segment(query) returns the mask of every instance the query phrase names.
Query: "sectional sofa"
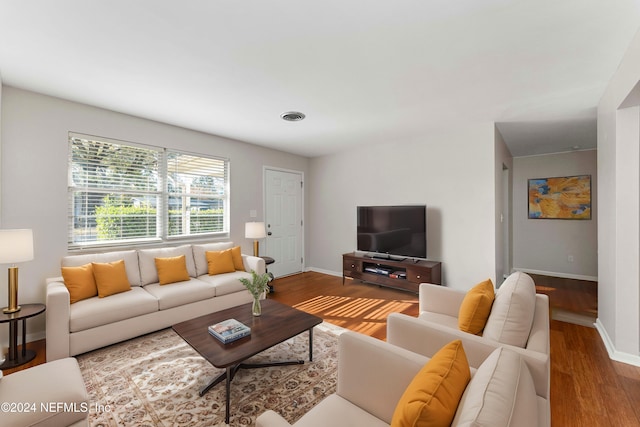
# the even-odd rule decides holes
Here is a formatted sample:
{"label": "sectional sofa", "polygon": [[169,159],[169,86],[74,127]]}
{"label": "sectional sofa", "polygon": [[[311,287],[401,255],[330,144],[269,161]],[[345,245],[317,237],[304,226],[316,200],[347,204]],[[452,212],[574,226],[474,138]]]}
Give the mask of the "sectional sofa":
{"label": "sectional sofa", "polygon": [[[79,267],[94,263],[103,264],[124,261],[124,266],[131,289],[104,297],[94,296],[71,303],[71,295],[62,277],[47,279],[46,298],[46,348],[47,362],[79,354],[165,328],[185,320],[252,301],[252,297],[239,279],[243,277],[251,279],[251,269],[260,274],[265,272],[265,264],[262,258],[241,254],[243,269],[210,275],[207,253],[223,251],[235,247],[232,241],[147,249],[119,251],[65,256],[62,260],[62,267]],[[166,259],[184,256],[188,275],[185,279],[175,283],[160,285],[155,258]]]}

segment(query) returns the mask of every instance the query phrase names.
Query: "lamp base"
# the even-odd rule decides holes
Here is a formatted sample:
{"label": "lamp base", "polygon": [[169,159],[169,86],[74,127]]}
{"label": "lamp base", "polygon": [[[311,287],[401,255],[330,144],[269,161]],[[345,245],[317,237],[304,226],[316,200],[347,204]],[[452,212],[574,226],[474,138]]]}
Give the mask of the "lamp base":
{"label": "lamp base", "polygon": [[11,314],[17,312],[21,310],[21,306],[18,306],[14,308],[7,307],[3,308],[2,312],[6,314]]}

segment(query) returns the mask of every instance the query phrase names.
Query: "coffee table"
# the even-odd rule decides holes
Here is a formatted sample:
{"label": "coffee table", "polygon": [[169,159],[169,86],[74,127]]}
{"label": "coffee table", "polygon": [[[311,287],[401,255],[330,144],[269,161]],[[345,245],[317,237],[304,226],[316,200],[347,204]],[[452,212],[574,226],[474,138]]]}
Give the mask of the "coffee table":
{"label": "coffee table", "polygon": [[[313,361],[313,327],[322,323],[322,319],[273,300],[262,300],[262,315],[258,317],[253,316],[251,310],[252,303],[245,304],[192,319],[172,326],[173,330],[204,358],[214,366],[218,368],[225,368],[225,372],[215,378],[199,392],[201,397],[211,388],[224,380],[226,381],[226,407],[225,422],[229,424],[230,408],[230,388],[231,382],[237,371],[242,368],[253,368],[299,364],[304,364],[304,360],[275,361],[270,363],[261,364],[243,363],[247,359],[275,345],[293,337],[305,331],[309,331],[309,360]],[[207,327],[231,318],[238,320],[251,328],[251,335],[226,344],[222,343],[208,333]]]}

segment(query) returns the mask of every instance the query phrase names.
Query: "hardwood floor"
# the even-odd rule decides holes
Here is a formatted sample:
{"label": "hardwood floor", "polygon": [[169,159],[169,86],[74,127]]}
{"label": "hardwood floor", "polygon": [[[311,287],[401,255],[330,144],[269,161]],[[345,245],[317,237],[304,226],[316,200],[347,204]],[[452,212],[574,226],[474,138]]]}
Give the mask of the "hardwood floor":
{"label": "hardwood floor", "polygon": [[[551,405],[552,427],[608,426],[640,426],[640,368],[610,360],[600,337],[594,328],[552,320],[550,333],[551,349]],[[277,279],[274,283],[275,292],[268,297],[318,315],[333,324],[382,339],[386,339],[386,317],[391,312],[401,312],[414,316],[418,313],[417,295],[350,280],[343,287],[342,278],[311,272]],[[538,291],[550,295],[550,304],[554,307],[586,313],[593,302],[593,283],[583,283],[581,287],[570,281],[563,284],[566,279],[561,279],[556,286],[553,280],[545,278],[539,281],[536,276]],[[13,369],[19,370],[45,361],[45,346],[44,340],[27,344],[38,351],[38,357],[28,365]],[[580,295],[584,287],[592,296]],[[4,370],[5,375],[12,371]]]}
{"label": "hardwood floor", "polygon": [[[640,368],[610,360],[600,337],[594,328],[559,321],[551,320],[550,329],[551,357],[551,405],[552,427],[640,426],[640,408],[637,404],[640,400]],[[298,275],[277,279],[274,283],[275,291],[269,297],[323,317],[328,322],[382,339],[386,338],[385,316],[392,311],[398,311],[417,316],[417,295],[348,280],[343,287],[341,278],[315,273],[304,273]],[[590,313],[593,301],[594,282],[576,283],[562,279],[556,284],[552,279],[546,278],[540,283],[536,282],[538,291],[550,295],[550,306],[566,310],[572,309],[579,313]],[[584,289],[589,295],[580,295]]]}

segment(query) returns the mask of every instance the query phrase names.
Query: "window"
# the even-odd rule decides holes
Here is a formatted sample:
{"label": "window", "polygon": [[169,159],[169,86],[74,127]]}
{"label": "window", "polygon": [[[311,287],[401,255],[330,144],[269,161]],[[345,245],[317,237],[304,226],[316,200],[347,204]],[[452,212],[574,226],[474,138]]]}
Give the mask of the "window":
{"label": "window", "polygon": [[209,157],[154,147],[75,134],[69,134],[69,248],[97,245],[113,245],[159,241],[184,237],[228,233],[228,175],[229,163],[227,159]]}

